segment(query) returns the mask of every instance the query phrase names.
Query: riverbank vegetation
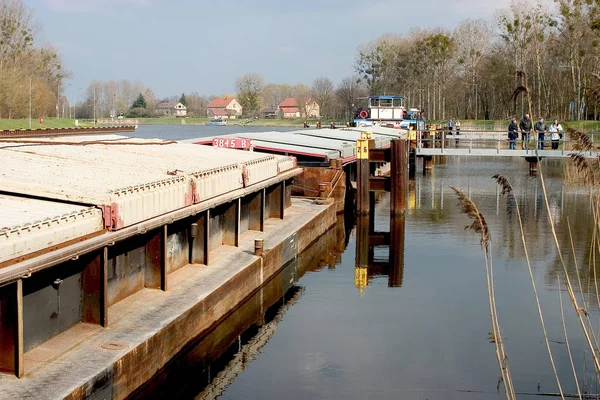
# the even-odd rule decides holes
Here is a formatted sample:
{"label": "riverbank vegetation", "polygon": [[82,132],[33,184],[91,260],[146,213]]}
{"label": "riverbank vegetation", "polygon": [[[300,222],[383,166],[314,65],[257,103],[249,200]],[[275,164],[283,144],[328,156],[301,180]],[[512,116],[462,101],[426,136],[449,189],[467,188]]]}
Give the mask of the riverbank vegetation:
{"label": "riverbank vegetation", "polygon": [[596,106],[600,83],[598,72],[600,57],[599,40],[600,36],[599,3],[564,0],[556,0],[549,8],[531,0],[513,2],[508,8],[499,10],[494,20],[464,20],[454,31],[441,27],[427,30],[415,29],[404,35],[388,34],[360,46],[357,57],[356,69],[361,79],[368,87],[370,93],[403,93],[407,98],[407,103],[425,110],[429,119],[463,118],[504,119],[527,112],[527,101],[522,94],[513,96],[518,87],[528,87],[534,115],[548,118],[571,119],[598,119],[600,108]]}
{"label": "riverbank vegetation", "polygon": [[65,96],[62,97],[60,88],[70,76],[70,72],[63,67],[63,63],[56,49],[51,45],[37,42],[41,27],[34,20],[32,11],[20,0],[0,0],[0,118],[23,118],[31,114],[37,116],[42,115],[46,116],[53,111],[56,116],[63,107],[68,107]]}

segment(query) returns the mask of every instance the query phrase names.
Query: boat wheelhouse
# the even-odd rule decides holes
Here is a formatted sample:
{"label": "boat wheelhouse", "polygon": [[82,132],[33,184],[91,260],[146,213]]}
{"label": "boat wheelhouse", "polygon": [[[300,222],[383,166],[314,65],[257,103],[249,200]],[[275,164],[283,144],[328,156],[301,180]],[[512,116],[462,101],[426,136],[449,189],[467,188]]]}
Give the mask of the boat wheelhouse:
{"label": "boat wheelhouse", "polygon": [[362,107],[356,110],[355,115],[355,123],[367,122],[368,121],[402,121],[406,114],[406,109],[403,104],[404,96],[381,95],[383,96],[371,96],[359,99],[360,100],[366,100],[366,107]]}

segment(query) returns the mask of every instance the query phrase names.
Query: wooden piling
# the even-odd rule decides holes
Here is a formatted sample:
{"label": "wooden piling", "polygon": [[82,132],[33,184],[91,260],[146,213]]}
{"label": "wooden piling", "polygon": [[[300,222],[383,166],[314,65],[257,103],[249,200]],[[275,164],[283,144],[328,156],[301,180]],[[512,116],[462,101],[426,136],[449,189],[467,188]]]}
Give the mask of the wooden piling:
{"label": "wooden piling", "polygon": [[406,209],[406,191],[408,175],[408,162],[407,158],[408,154],[407,144],[407,140],[391,140],[391,167],[390,174],[391,182],[390,213],[393,215],[403,214]]}
{"label": "wooden piling", "polygon": [[369,155],[368,139],[359,139],[356,143],[356,150],[357,176],[356,211],[357,215],[369,215],[369,180],[370,176]]}

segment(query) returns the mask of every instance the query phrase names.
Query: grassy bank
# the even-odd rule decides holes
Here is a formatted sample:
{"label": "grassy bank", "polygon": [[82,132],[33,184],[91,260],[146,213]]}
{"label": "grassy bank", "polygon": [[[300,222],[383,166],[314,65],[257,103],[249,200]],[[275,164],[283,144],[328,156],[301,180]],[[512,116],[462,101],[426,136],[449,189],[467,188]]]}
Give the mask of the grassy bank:
{"label": "grassy bank", "polygon": [[[75,127],[75,123],[73,119],[61,118],[62,119],[54,118],[45,118],[43,124],[40,124],[39,119],[32,119],[31,124],[31,129],[48,128],[70,128]],[[29,129],[29,119],[0,119],[0,130]],[[88,127],[93,124],[79,120],[79,127]]]}

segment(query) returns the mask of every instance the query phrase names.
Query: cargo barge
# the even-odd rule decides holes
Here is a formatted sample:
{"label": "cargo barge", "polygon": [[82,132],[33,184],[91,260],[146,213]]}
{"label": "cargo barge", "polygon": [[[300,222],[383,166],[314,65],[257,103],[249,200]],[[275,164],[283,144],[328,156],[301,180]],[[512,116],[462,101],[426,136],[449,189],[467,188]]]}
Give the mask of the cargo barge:
{"label": "cargo barge", "polygon": [[289,261],[299,256],[316,239],[336,224],[336,211],[331,201],[291,198],[293,179],[302,172],[293,157],[254,152],[234,151],[159,140],[132,139],[116,135],[87,135],[50,138],[0,140],[3,164],[0,174],[0,283],[0,389],[5,397],[68,398],[126,398],[158,373],[175,356],[254,293]]}

